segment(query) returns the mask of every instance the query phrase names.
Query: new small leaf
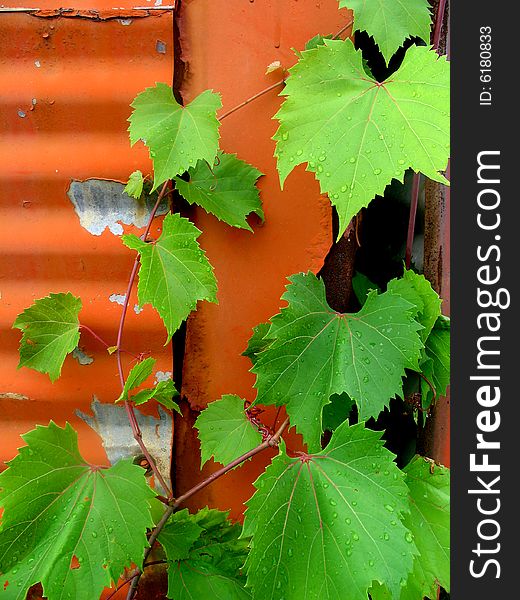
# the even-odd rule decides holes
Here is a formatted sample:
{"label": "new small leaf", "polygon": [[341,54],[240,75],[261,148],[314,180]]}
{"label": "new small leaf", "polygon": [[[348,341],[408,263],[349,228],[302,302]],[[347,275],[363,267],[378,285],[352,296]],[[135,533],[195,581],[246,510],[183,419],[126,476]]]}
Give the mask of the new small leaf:
{"label": "new small leaf", "polygon": [[199,161],[195,167],[189,170],[189,182],[179,178],[175,179],[176,187],[180,194],[191,204],[196,204],[222,221],[234,227],[252,230],[247,221],[247,216],[251,213],[257,214],[263,221],[264,215],[256,182],[262,173],[244,161],[238,159],[236,155],[219,152],[216,165],[211,168],[206,161]]}
{"label": "new small leaf", "polygon": [[172,398],[179,395],[171,379],[158,382],[153,388],[142,389],[134,394],[130,393],[142,385],[151,375],[156,362],[153,358],[149,357],[135,365],[132,369],[127,378],[122,392],[116,402],[128,400],[133,402],[136,406],[154,399],[167,408],[175,410],[181,415],[180,407],[172,401]]}
{"label": "new small leaf", "polygon": [[128,195],[136,199],[140,199],[143,189],[144,181],[142,172],[140,170],[136,170],[131,174],[125,187],[124,192]]}
{"label": "new small leaf", "polygon": [[259,445],[262,441],[262,437],[247,418],[244,407],[244,400],[235,395],[224,395],[221,399],[210,403],[201,413],[196,421],[195,426],[199,431],[198,436],[201,443],[201,467],[212,457],[218,462],[224,465]]}
{"label": "new small leaf", "polygon": [[217,153],[219,134],[219,122],[216,117],[216,111],[222,106],[219,95],[207,90],[198,95],[191,103],[184,107],[175,100],[171,87],[163,83],[158,83],[153,87],[147,88],[136,97],[131,105],[133,109],[129,122],[130,141],[133,146],[140,139],[148,146],[154,166],[154,180],[153,191],[162,183],[183,173],[195,165],[201,159],[213,164]]}
{"label": "new small leaf", "polygon": [[212,268],[204,252],[198,244],[197,239],[201,232],[187,219],[181,217],[177,214],[167,214],[164,220],[162,234],[155,243],[146,243],[134,235],[125,235],[122,239],[126,246],[139,252],[141,265],[139,273],[138,296],[140,306],[149,303],[156,309],[163,320],[168,333],[168,341],[183,321],[196,306],[199,300],[216,301],[217,284]]}
{"label": "new small leaf", "polygon": [[52,294],[46,297],[36,300],[33,305],[18,315],[12,327],[17,328],[23,332],[20,344],[20,361],[18,367],[29,367],[43,373],[48,373],[50,378],[53,382],[60,376],[63,363],[67,355],[77,347],[80,335],[78,314],[82,306],[81,300],[70,293]]}

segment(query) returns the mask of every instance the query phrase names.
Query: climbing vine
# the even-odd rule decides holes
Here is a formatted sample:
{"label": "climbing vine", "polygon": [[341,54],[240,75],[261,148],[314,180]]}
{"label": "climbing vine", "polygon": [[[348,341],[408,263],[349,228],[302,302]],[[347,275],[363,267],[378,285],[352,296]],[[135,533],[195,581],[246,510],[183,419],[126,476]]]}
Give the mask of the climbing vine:
{"label": "climbing vine", "polygon": [[[124,404],[135,437],[154,476],[152,485],[141,467],[124,458],[108,468],[88,464],[79,453],[76,431],[50,423],[23,435],[25,445],[0,476],[2,519],[0,533],[0,598],[23,599],[32,585],[40,582],[48,600],[68,598],[91,600],[122,578],[132,600],[154,544],[161,546],[168,571],[168,599],[291,600],[299,599],[404,600],[436,599],[439,585],[449,592],[449,470],[426,457],[415,456],[401,470],[374,422],[394,401],[409,402],[409,389],[416,389],[410,409],[422,420],[449,383],[449,320],[441,314],[441,301],[424,276],[407,268],[383,290],[359,273],[353,283],[360,310],[340,314],[328,304],[324,282],[311,272],[289,276],[280,312],[255,328],[244,352],[256,377],[254,403],[229,393],[211,402],[195,421],[201,446],[202,464],[211,459],[223,466],[184,494],[176,498],[143,441],[136,416],[139,405],[153,401],[181,414],[174,382],[170,379],[150,385],[156,359],[140,355],[127,375],[122,364],[124,326],[130,292],[136,283],[139,305],[150,304],[162,318],[167,343],[199,302],[217,302],[218,284],[210,260],[197,240],[201,233],[190,220],[176,213],[166,214],[158,238],[149,233],[159,205],[172,190],[229,226],[253,231],[248,215],[264,218],[257,182],[262,173],[236,156],[219,150],[220,95],[207,89],[186,106],[179,105],[168,85],[160,83],[141,92],[133,101],[129,130],[131,144],[145,143],[153,164],[153,177],[133,172],[124,191],[135,199],[151,193],[157,201],[142,235],[123,235],[122,242],[135,257],[115,345],[111,346],[81,321],[82,301],[67,291],[38,299],[18,316],[13,326],[21,331],[20,366],[32,368],[57,381],[66,357],[77,347],[81,336],[94,335],[116,359],[122,394],[113,400]],[[352,40],[319,34],[309,42],[279,85],[284,100],[278,113],[275,151],[281,185],[297,165],[305,162],[338,213],[340,238],[354,217],[394,180],[402,182],[408,168],[442,184],[449,155],[449,66],[430,46],[431,14],[426,0],[368,2],[339,0],[339,6],[354,10],[353,30],[373,36],[386,65],[408,38],[402,63],[382,81],[377,80]],[[207,508],[191,515],[183,505],[191,496],[262,451],[277,446],[278,454],[255,483],[256,491],[247,503],[244,526],[230,522],[225,512]],[[286,418],[275,429],[262,422],[263,406],[283,407]],[[282,436],[292,427],[302,436],[306,451],[292,451]],[[223,114],[221,120],[262,94]]]}

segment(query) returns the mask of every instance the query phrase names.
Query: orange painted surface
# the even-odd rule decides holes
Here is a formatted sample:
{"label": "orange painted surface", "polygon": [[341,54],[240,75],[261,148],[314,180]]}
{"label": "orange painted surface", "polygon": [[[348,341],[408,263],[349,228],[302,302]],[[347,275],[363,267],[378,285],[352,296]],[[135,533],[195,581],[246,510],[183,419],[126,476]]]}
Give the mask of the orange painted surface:
{"label": "orange painted surface", "polygon": [[[277,127],[273,117],[281,103],[276,89],[223,120],[221,146],[260,169],[266,175],[259,181],[266,217],[265,225],[254,225],[255,233],[233,230],[198,210],[196,217],[197,226],[204,231],[201,240],[215,269],[219,285],[218,305],[202,305],[189,321],[184,373],[183,391],[193,408],[199,410],[225,393],[235,393],[252,401],[255,395],[249,359],[241,356],[253,327],[278,311],[287,276],[300,271],[319,270],[331,244],[331,213],[329,201],[320,195],[314,176],[300,168],[290,175],[282,193],[277,173],[272,137]],[[184,2],[180,21],[182,57],[187,63],[187,77],[183,91],[186,103],[204,89],[211,88],[222,93],[223,113],[281,78],[280,72],[264,75],[268,65],[277,59],[288,68],[297,60],[290,47],[302,49],[307,41],[317,33],[335,33],[350,20],[347,10],[339,10],[335,0],[305,2],[294,0],[277,1],[273,0],[197,0]],[[252,483],[268,462],[267,453],[222,478],[195,496],[190,503],[193,508],[208,504],[231,510],[234,517],[242,515],[244,501],[252,495]],[[187,441],[177,447],[177,491],[182,492],[198,480],[198,444],[187,426],[182,425],[183,431],[176,429],[177,435]],[[264,420],[270,425],[274,419],[270,411]],[[212,464],[205,472],[215,469]]]}
{"label": "orange painted surface", "polygon": [[[96,237],[82,227],[67,192],[72,179],[107,178],[125,181],[134,169],[151,170],[145,148],[130,148],[126,131],[131,101],[138,92],[157,81],[171,82],[173,66],[173,20],[171,11],[162,11],[150,17],[135,18],[125,23],[115,19],[96,21],[78,18],[39,18],[26,14],[0,13],[0,220],[2,231],[0,238],[0,353],[1,461],[12,458],[22,443],[19,435],[52,419],[61,424],[69,420],[78,431],[81,451],[89,461],[107,463],[98,437],[75,413],[76,408],[88,413],[93,394],[102,402],[113,402],[120,390],[115,360],[89,334],[83,334],[79,345],[95,360],[90,366],[82,366],[70,356],[66,359],[62,378],[52,385],[47,376],[25,368],[17,370],[20,331],[10,329],[17,314],[38,298],[53,292],[70,291],[83,299],[80,320],[114,345],[121,306],[108,300],[111,294],[124,294],[134,257],[109,230]],[[172,371],[170,348],[164,348],[165,335],[161,321],[150,306],[139,315],[129,310],[124,346],[137,353],[151,349],[161,371]],[[157,40],[165,43],[165,54],[156,51]],[[57,3],[37,2],[40,8],[57,7]],[[94,4],[78,1],[77,7]],[[103,9],[103,2],[96,1],[98,8]],[[114,3],[105,1],[107,9]],[[18,6],[31,6],[22,1]]]}

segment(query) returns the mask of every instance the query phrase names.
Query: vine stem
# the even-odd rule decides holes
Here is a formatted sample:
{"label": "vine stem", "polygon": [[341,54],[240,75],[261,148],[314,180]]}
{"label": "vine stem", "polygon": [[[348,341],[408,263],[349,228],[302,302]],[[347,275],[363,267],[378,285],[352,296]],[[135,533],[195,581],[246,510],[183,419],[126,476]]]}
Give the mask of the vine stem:
{"label": "vine stem", "polygon": [[[219,119],[221,121],[235,112],[246,106],[250,103],[266,94],[272,90],[284,84],[288,76],[289,75],[285,75],[283,79],[265,88],[234,107],[223,114]],[[351,27],[353,23],[353,18],[348,23],[341,28],[337,33],[332,36],[332,39],[338,39],[340,35],[350,27]]]}
{"label": "vine stem", "polygon": [[[411,199],[405,255],[405,265],[408,270],[411,263],[411,257],[413,242],[415,234],[415,225],[418,202],[420,182],[420,173],[414,173],[412,189]],[[439,49],[440,40],[446,7],[446,0],[439,0],[439,4],[437,8],[435,23],[432,41],[435,50]]]}
{"label": "vine stem", "polygon": [[[240,464],[252,457],[271,447],[276,447],[279,443],[281,436],[289,423],[289,418],[286,418],[282,424],[275,433],[253,449],[237,458],[220,469],[216,471],[183,494],[174,500],[170,506],[166,509],[161,518],[155,527],[149,539],[148,546],[144,554],[143,565],[145,565],[148,557],[152,550],[153,546],[159,535],[169,518],[177,509],[181,505],[188,499],[201,490]],[[127,595],[127,600],[132,600],[137,590],[142,572],[140,569],[131,579],[132,583]]]}
{"label": "vine stem", "polygon": [[[127,399],[125,402],[125,408],[134,438],[138,444],[145,458],[153,471],[155,479],[170,497],[172,492],[158,469],[154,460],[147,448],[142,439],[142,435],[133,406]],[[138,270],[140,261],[137,255],[132,269],[127,288],[119,325],[116,344],[117,347],[116,354],[119,376],[122,390],[124,389],[125,379],[121,356],[121,348],[125,321],[128,310],[130,296]],[[161,202],[166,193],[169,182],[166,181],[160,191],[156,202],[151,212],[144,232],[140,238],[145,241],[150,231],[152,223]]]}

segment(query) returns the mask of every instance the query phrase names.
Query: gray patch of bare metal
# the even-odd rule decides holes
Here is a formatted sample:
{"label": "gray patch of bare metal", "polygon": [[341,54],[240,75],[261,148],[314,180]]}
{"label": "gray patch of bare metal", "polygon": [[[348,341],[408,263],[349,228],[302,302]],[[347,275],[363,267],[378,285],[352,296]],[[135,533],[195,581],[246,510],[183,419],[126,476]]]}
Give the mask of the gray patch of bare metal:
{"label": "gray patch of bare metal", "polygon": [[92,364],[94,361],[93,357],[90,356],[83,351],[80,347],[76,347],[73,351],[72,354],[73,358],[74,358],[78,361],[80,365],[86,366]]}
{"label": "gray patch of bare metal", "polygon": [[[110,180],[89,179],[84,181],[73,180],[68,191],[68,195],[80,220],[80,224],[93,235],[101,235],[107,227],[114,235],[121,235],[123,231],[122,224],[142,227],[146,225],[155,202],[155,197],[148,196],[145,200],[136,200],[123,192],[125,186],[118,182]],[[157,212],[158,215],[165,215],[168,209],[168,200],[166,199],[161,204]]]}
{"label": "gray patch of bare metal", "polygon": [[[132,431],[123,405],[108,403],[100,403],[95,396],[91,404],[92,416],[76,409],[76,415],[82,419],[101,437],[104,449],[111,464],[115,464],[118,460],[126,458],[138,458],[141,454],[141,449],[133,437]],[[142,438],[167,484],[171,487],[170,474],[170,454],[173,431],[173,424],[171,415],[159,407],[159,418],[142,414],[136,410],[137,420],[142,433]],[[161,486],[156,482],[156,487],[159,491]],[[164,494],[166,490],[161,490]]]}

